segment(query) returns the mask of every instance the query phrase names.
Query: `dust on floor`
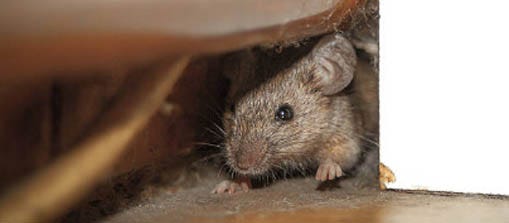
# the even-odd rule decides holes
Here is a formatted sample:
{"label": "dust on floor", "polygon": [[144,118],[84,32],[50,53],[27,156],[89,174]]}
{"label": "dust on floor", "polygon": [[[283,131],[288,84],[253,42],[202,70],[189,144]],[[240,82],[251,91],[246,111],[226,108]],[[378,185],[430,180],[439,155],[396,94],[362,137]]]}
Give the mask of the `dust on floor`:
{"label": "dust on floor", "polygon": [[357,190],[339,188],[326,191],[316,191],[317,183],[313,178],[300,178],[281,181],[267,187],[233,195],[223,194],[209,194],[217,181],[207,181],[196,187],[176,191],[168,190],[162,192],[100,222],[106,223],[187,222],[509,222],[509,199],[505,197],[494,197],[479,195],[463,195],[412,193],[391,191],[379,191],[371,189]]}

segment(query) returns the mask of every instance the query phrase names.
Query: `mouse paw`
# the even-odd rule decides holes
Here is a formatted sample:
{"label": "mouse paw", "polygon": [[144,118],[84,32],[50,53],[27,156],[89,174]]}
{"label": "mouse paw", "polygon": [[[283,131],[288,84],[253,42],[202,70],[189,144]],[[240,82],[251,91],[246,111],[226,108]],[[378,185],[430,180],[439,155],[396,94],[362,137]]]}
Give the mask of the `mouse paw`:
{"label": "mouse paw", "polygon": [[332,180],[337,177],[343,176],[343,172],[339,164],[336,163],[332,161],[326,161],[320,165],[316,173],[315,178],[316,180],[323,181],[328,180]]}
{"label": "mouse paw", "polygon": [[232,194],[240,192],[248,192],[250,187],[250,181],[246,181],[244,180],[236,182],[229,180],[225,180],[220,183],[216,185],[214,189],[210,193],[217,194],[221,194],[225,193]]}

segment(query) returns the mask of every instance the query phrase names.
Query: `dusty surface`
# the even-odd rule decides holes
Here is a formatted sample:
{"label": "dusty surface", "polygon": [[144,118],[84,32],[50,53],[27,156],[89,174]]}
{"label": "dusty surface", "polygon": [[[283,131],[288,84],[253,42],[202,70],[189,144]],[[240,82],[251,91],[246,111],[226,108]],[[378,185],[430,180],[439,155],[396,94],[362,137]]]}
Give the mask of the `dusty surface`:
{"label": "dusty surface", "polygon": [[335,189],[327,191],[316,191],[317,182],[310,178],[304,179],[292,179],[280,182],[266,188],[256,189],[246,193],[231,195],[218,195],[209,193],[215,182],[211,181],[194,188],[177,191],[166,190],[151,198],[106,219],[100,222],[108,223],[163,222],[333,222],[451,222],[509,222],[509,199],[505,197],[490,197],[479,195],[426,194],[389,191],[381,192],[374,190],[367,190]]}

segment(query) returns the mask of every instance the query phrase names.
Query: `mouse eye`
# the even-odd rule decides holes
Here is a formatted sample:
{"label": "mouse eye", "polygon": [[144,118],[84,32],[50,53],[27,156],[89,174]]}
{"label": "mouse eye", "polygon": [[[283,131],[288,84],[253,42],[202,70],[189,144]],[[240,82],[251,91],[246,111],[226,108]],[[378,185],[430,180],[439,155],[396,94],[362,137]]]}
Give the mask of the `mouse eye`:
{"label": "mouse eye", "polygon": [[278,121],[290,121],[293,117],[293,110],[289,105],[285,104],[285,105],[280,106],[277,110],[275,114],[275,120]]}

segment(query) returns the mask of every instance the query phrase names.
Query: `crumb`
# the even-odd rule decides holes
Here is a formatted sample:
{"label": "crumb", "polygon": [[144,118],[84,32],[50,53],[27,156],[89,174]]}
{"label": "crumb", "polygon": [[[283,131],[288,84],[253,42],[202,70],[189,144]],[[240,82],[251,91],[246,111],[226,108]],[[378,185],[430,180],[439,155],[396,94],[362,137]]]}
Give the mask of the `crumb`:
{"label": "crumb", "polygon": [[386,183],[396,182],[395,181],[396,179],[394,174],[391,169],[382,163],[380,163],[379,166],[379,183],[381,191],[386,189]]}

